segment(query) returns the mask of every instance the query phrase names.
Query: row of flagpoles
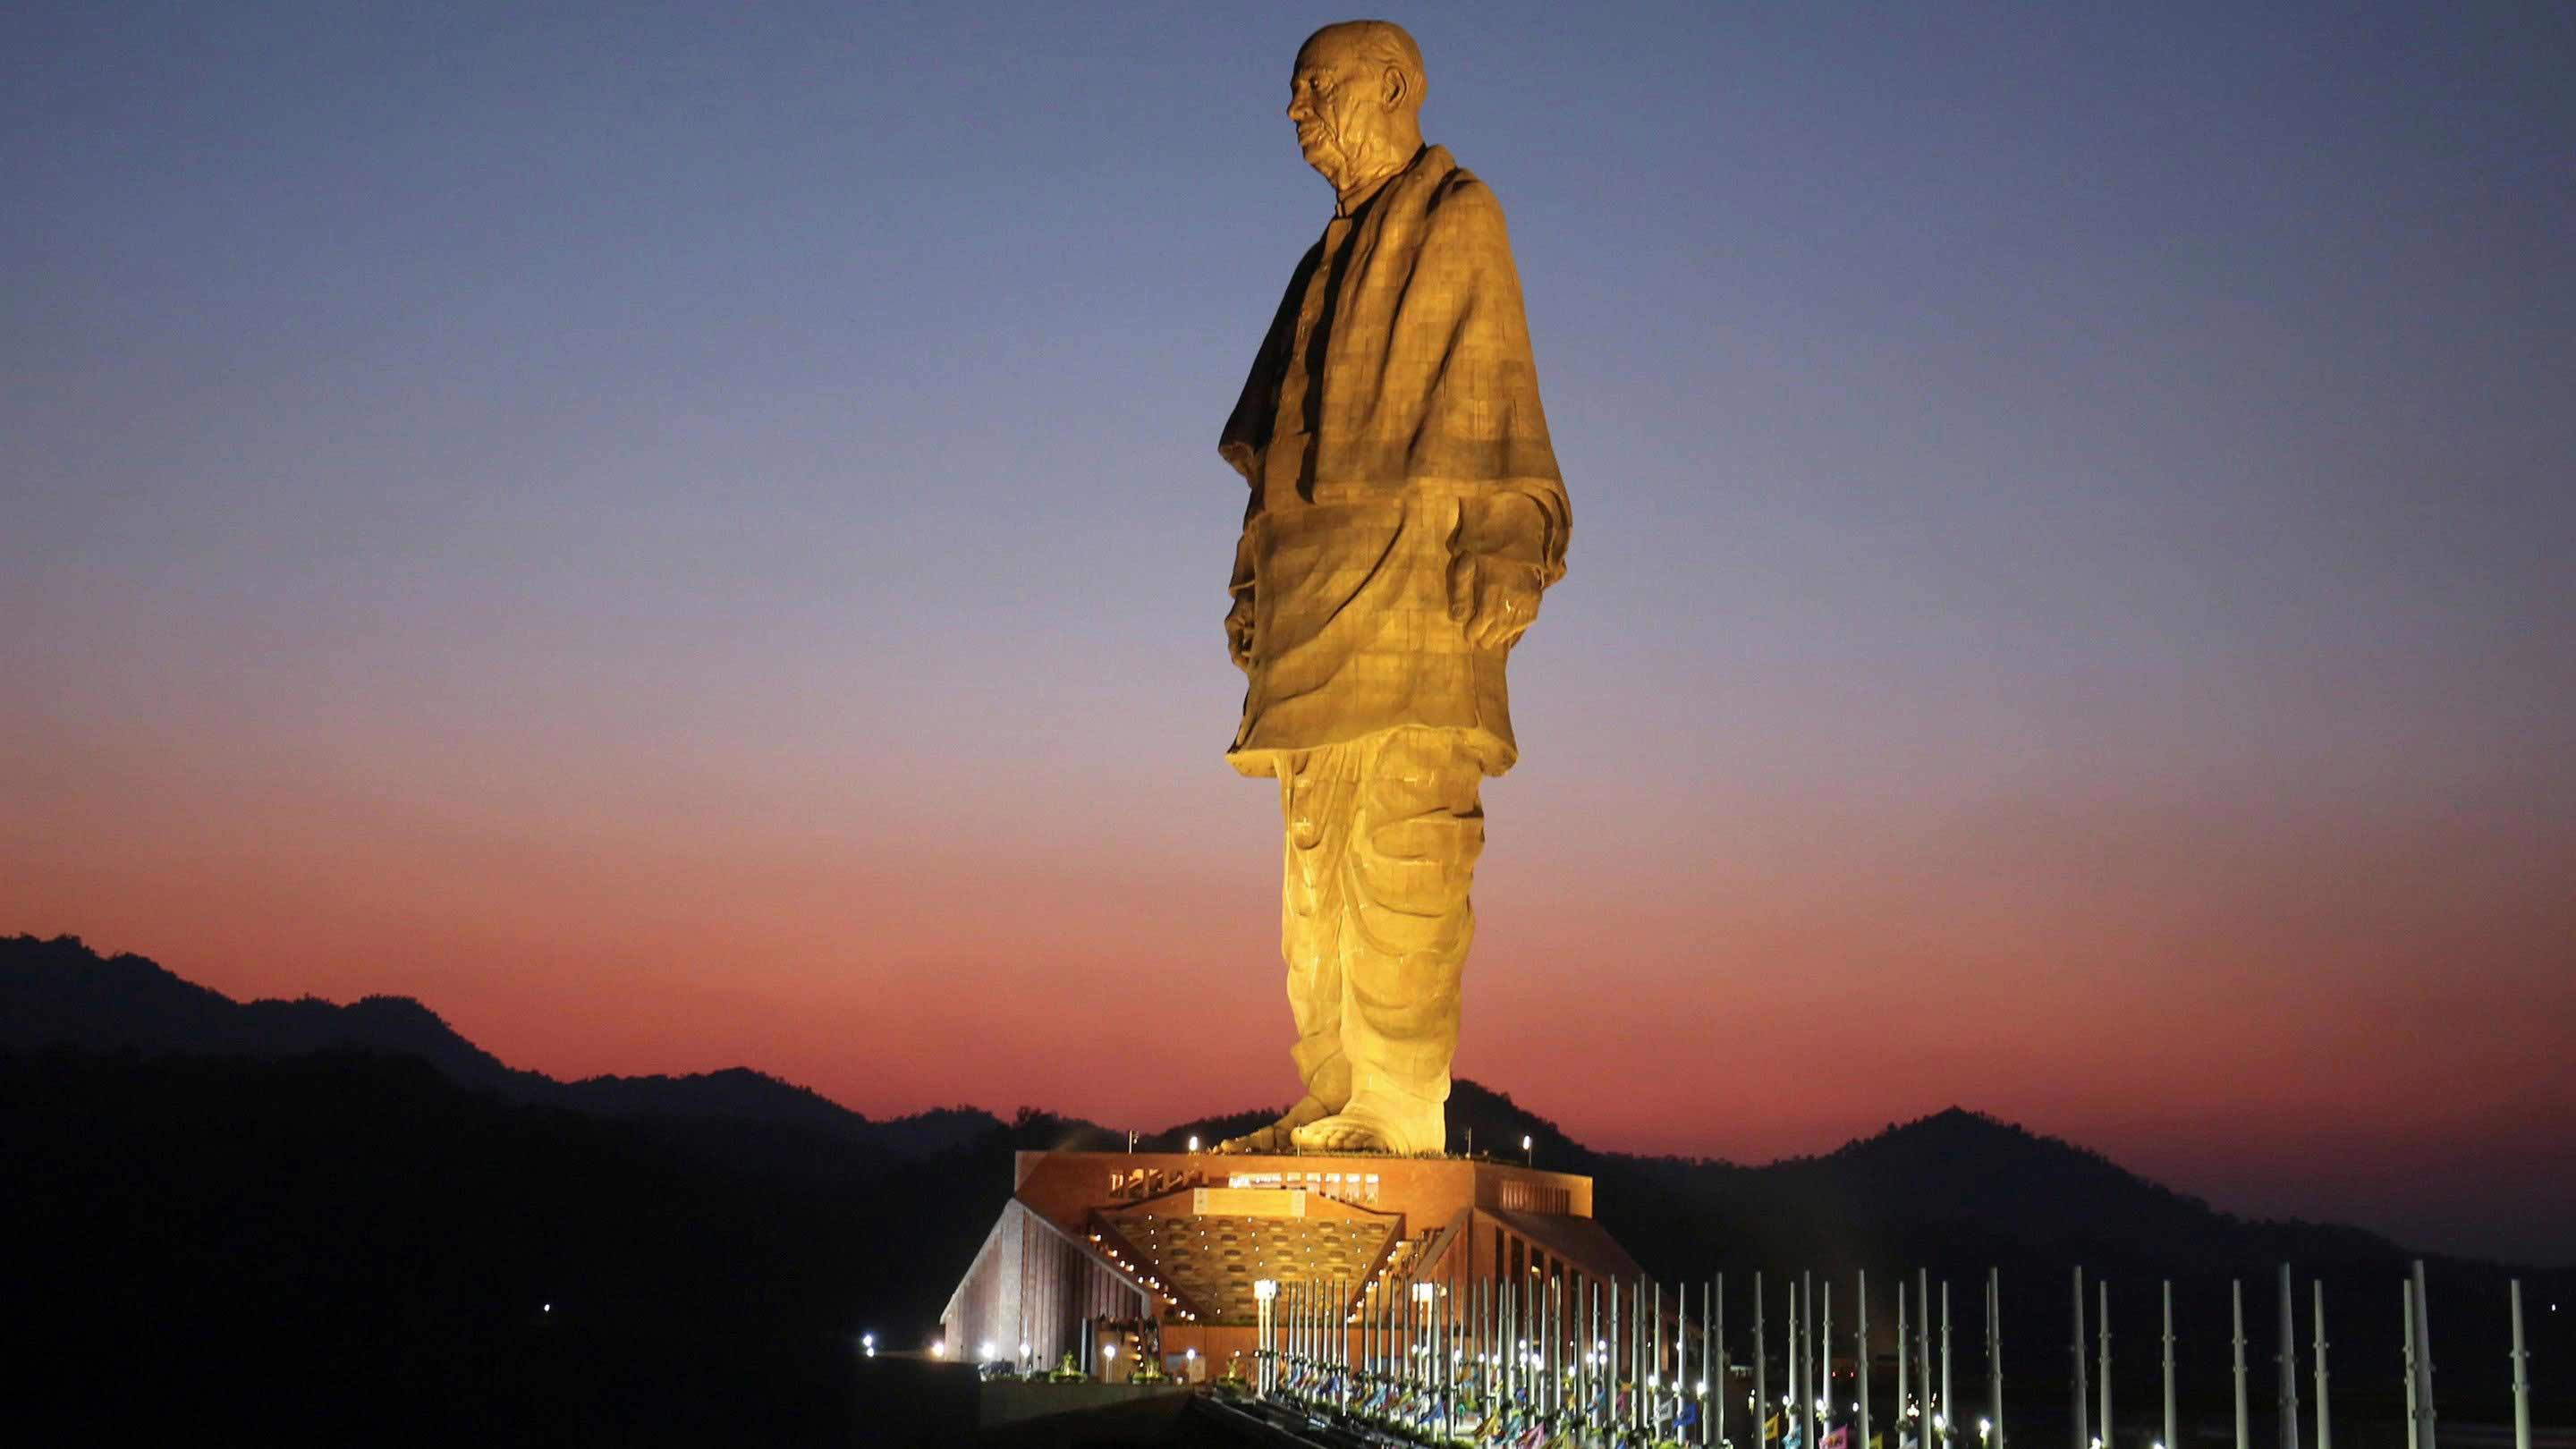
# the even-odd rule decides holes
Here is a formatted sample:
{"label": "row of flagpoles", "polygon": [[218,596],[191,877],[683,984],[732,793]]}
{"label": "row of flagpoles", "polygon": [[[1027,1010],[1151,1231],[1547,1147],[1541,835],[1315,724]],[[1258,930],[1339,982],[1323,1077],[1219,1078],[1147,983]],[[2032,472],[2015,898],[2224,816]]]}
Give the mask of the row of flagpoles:
{"label": "row of flagpoles", "polygon": [[[1544,1278],[1443,1283],[1264,1282],[1258,1285],[1257,1392],[1331,1417],[1437,1443],[1594,1446],[1641,1444],[1728,1446],[1725,1278],[1675,1286],[1669,1313],[1662,1283]],[[1769,1297],[1762,1273],[1752,1274],[1748,1420],[1759,1420],[1763,1449],[1884,1449],[1871,1420],[1870,1290],[1866,1273],[1854,1274],[1848,1324],[1857,1390],[1846,1418],[1833,1412],[1834,1285],[1805,1272],[1785,1284],[1786,1339],[1777,1357],[1787,1381],[1776,1407],[1770,1391]],[[1913,1285],[1895,1284],[1895,1403],[1898,1449],[1964,1449],[1964,1413],[1954,1395],[1950,1284],[1918,1269]],[[2112,1413],[2108,1284],[2097,1283],[2093,1342],[2087,1343],[2084,1271],[2074,1270],[2072,1449],[2107,1449]],[[2435,1449],[2436,1415],[2424,1269],[2419,1260],[2402,1284],[2407,1449]],[[2278,1281],[2278,1449],[2310,1449],[2301,1427],[2294,1280],[2286,1264]],[[1998,1272],[1990,1269],[1983,1285],[1984,1398],[1974,1424],[1977,1449],[2006,1445]],[[2312,1284],[2314,1449],[2332,1449],[2323,1283]],[[2520,1281],[2510,1285],[2515,1449],[2532,1449]],[[2242,1282],[2233,1283],[2234,1449],[2251,1449]],[[2162,1434],[2151,1449],[2178,1447],[2171,1281],[2162,1284]]]}

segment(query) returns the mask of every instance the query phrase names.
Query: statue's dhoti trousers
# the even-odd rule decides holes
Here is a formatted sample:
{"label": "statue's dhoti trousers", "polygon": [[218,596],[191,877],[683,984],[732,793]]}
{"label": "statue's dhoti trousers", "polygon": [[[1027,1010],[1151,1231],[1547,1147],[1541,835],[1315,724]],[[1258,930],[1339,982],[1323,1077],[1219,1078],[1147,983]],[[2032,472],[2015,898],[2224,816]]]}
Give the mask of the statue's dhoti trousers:
{"label": "statue's dhoti trousers", "polygon": [[[1461,730],[1404,726],[1346,744],[1281,753],[1277,760],[1285,830],[1282,946],[1298,1039],[1292,1053],[1309,1093],[1336,1113],[1352,1102],[1383,1120],[1419,1120],[1427,1110],[1435,1136],[1458,1036],[1461,975],[1474,931],[1468,892],[1485,833],[1479,794],[1482,771]],[[1444,1142],[1391,1143],[1403,1151],[1440,1151]]]}

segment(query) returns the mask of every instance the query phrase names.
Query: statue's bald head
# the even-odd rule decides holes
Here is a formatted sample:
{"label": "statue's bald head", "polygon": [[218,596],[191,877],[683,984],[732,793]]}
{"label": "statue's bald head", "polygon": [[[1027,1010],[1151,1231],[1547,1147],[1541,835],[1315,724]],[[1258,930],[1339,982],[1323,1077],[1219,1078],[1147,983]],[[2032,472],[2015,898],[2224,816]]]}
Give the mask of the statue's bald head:
{"label": "statue's bald head", "polygon": [[1300,62],[1323,46],[1373,69],[1392,69],[1404,76],[1404,108],[1418,114],[1422,101],[1427,77],[1418,43],[1401,26],[1386,20],[1361,19],[1326,25],[1309,37],[1300,48]]}
{"label": "statue's bald head", "polygon": [[1292,78],[1292,98],[1288,110],[1306,160],[1330,181],[1346,203],[1407,163],[1421,145],[1418,117],[1425,89],[1424,67],[1418,45],[1399,25],[1383,20],[1355,20],[1327,26],[1311,35],[1300,48]]}

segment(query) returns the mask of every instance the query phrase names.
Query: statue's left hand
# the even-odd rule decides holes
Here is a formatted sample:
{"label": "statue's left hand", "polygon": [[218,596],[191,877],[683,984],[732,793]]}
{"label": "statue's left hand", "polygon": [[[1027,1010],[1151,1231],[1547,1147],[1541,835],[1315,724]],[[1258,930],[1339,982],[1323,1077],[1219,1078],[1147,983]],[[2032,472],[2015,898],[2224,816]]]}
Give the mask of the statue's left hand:
{"label": "statue's left hand", "polygon": [[1453,557],[1448,576],[1449,613],[1452,620],[1462,626],[1471,643],[1480,648],[1507,649],[1535,622],[1544,585],[1539,566],[1498,556],[1461,553]]}
{"label": "statue's left hand", "polygon": [[1230,655],[1235,665],[1248,673],[1251,668],[1251,653],[1255,628],[1255,615],[1250,590],[1245,590],[1236,594],[1224,622]]}

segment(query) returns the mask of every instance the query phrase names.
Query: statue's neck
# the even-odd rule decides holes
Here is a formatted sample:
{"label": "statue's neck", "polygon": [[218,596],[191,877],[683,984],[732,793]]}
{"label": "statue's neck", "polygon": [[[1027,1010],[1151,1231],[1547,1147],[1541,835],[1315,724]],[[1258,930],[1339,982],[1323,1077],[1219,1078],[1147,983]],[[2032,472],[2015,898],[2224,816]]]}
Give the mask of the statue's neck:
{"label": "statue's neck", "polygon": [[1337,215],[1346,217],[1352,215],[1392,178],[1407,169],[1423,148],[1417,137],[1409,147],[1391,148],[1373,165],[1358,173],[1355,178],[1337,187]]}

